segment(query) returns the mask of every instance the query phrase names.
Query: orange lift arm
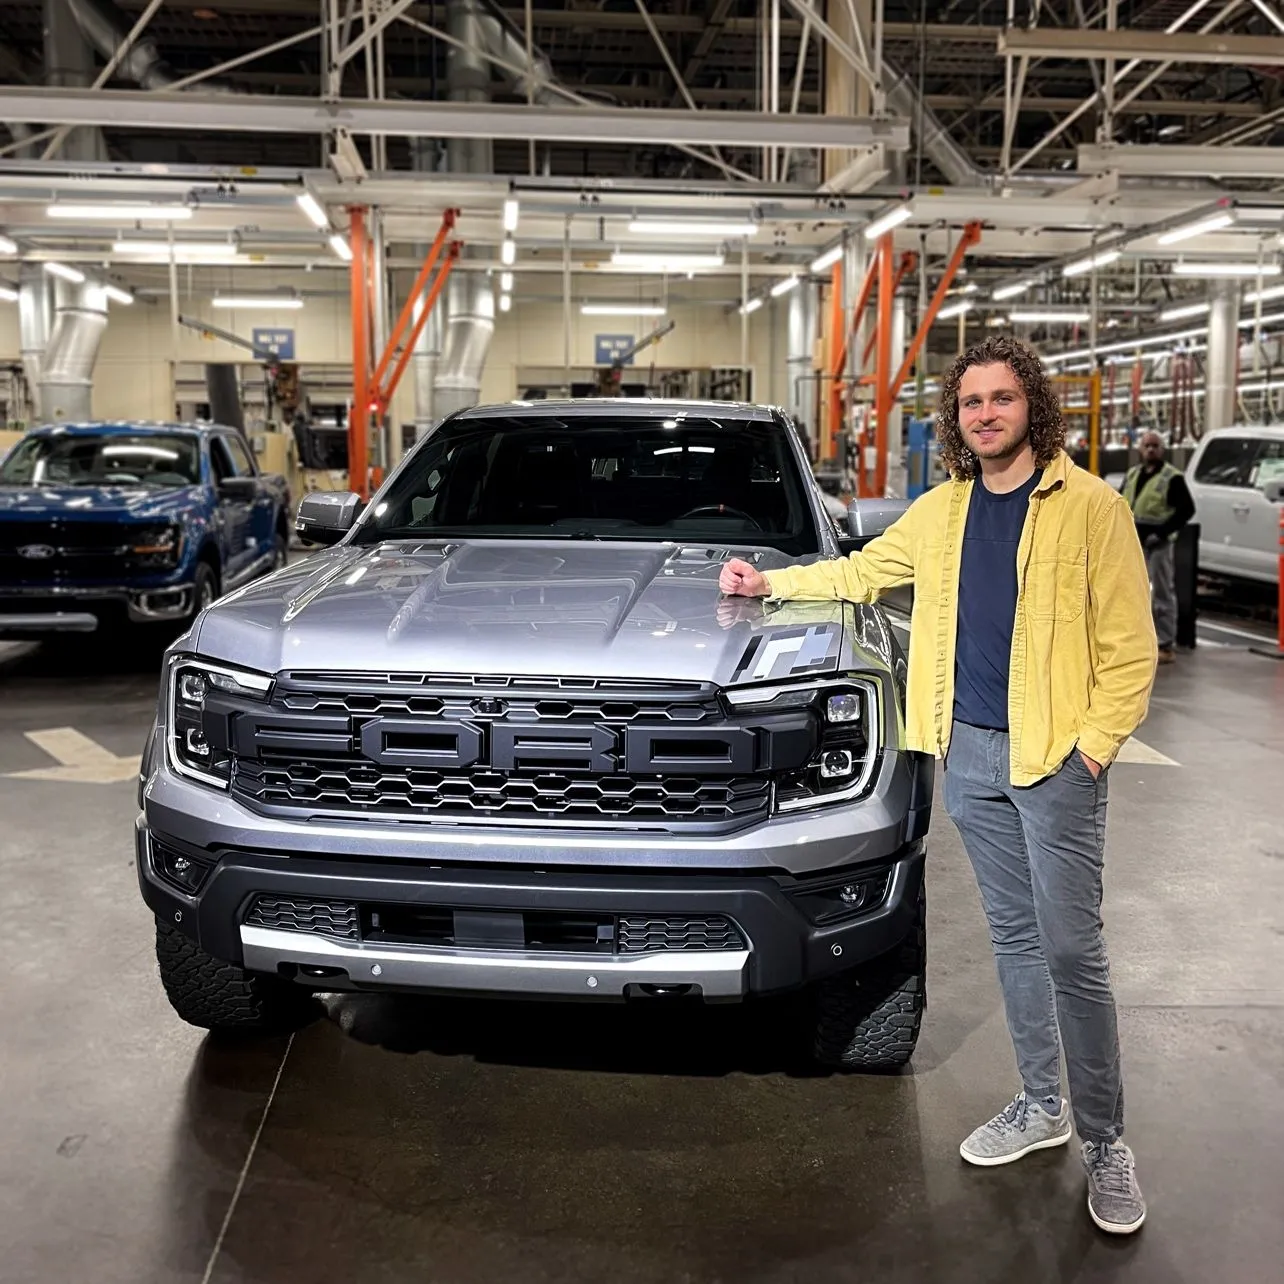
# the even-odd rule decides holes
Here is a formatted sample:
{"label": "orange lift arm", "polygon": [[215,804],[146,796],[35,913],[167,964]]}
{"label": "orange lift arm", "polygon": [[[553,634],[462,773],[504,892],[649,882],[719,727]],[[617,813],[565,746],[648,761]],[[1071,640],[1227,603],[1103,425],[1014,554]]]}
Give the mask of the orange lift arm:
{"label": "orange lift arm", "polygon": [[[917,254],[911,250],[902,254],[893,283],[893,295],[899,289],[905,277],[917,264]],[[868,364],[876,343],[876,335],[871,335],[863,352],[861,366],[863,370]],[[853,325],[852,334],[860,320],[857,316]]]}
{"label": "orange lift arm", "polygon": [[895,400],[918,356],[968,249],[980,242],[982,225],[978,220],[967,224],[941,279],[902,364],[891,384],[887,389],[889,407]]}
{"label": "orange lift arm", "polygon": [[414,303],[422,293],[436,264],[448,236],[453,229],[460,212],[455,209],[448,209],[443,214],[441,226],[425,258],[374,373],[373,382],[376,389],[380,387],[395,352],[413,318]]}
{"label": "orange lift arm", "polygon": [[364,501],[369,495],[368,460],[370,411],[369,396],[370,363],[368,316],[368,252],[365,225],[365,207],[353,206],[350,210],[350,289],[353,366],[353,400],[348,426],[349,485]]}
{"label": "orange lift arm", "polygon": [[390,403],[421,334],[460,254],[461,246],[460,242],[452,242],[445,261],[433,282],[420,314],[413,327],[411,334],[401,352],[386,388],[376,390],[380,405],[386,408]]}

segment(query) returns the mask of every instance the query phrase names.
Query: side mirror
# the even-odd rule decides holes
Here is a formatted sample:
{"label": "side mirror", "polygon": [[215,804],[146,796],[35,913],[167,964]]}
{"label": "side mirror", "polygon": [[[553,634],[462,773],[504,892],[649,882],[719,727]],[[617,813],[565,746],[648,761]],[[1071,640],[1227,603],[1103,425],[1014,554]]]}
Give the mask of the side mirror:
{"label": "side mirror", "polygon": [[303,498],[297,510],[295,530],[305,542],[323,545],[337,544],[352,527],[361,510],[362,502],[359,496],[352,492],[312,492]]}
{"label": "side mirror", "polygon": [[874,538],[883,533],[908,510],[912,502],[906,499],[885,498],[881,499],[855,499],[848,505],[847,516],[848,536],[840,540],[840,547],[845,554],[861,549]]}
{"label": "side mirror", "polygon": [[1275,503],[1284,503],[1284,478],[1275,478],[1262,483],[1260,488],[1268,501]]}
{"label": "side mirror", "polygon": [[219,482],[217,488],[218,497],[222,500],[236,502],[252,502],[258,494],[258,483],[254,478],[246,477],[228,477]]}

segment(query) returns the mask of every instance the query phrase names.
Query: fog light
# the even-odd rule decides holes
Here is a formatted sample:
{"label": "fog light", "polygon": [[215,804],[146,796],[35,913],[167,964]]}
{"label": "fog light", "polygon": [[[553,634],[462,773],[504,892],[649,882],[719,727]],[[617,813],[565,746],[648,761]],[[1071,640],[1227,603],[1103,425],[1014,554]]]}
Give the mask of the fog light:
{"label": "fog light", "polygon": [[205,862],[174,851],[162,845],[153,843],[153,865],[159,875],[167,882],[184,892],[193,893],[199,890],[209,873],[211,867]]}
{"label": "fog light", "polygon": [[196,758],[208,759],[210,755],[210,746],[198,729],[194,728],[186,728],[184,743],[186,751]]}
{"label": "fog light", "polygon": [[864,899],[865,888],[861,884],[850,884],[841,887],[839,893],[840,900],[847,906],[855,906],[860,904]]}
{"label": "fog light", "polygon": [[851,775],[855,769],[855,759],[853,753],[849,750],[829,750],[823,754],[820,761],[820,775],[822,779],[839,779]]}
{"label": "fog light", "polygon": [[861,716],[861,697],[854,693],[843,693],[829,696],[826,705],[826,720],[831,723],[848,723],[858,721]]}

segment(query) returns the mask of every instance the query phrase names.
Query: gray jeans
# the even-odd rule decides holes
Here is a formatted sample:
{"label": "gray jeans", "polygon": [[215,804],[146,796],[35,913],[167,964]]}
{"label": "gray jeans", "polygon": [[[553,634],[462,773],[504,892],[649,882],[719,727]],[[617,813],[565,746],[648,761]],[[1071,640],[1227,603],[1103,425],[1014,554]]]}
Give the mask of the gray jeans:
{"label": "gray jeans", "polygon": [[1152,614],[1159,646],[1167,649],[1174,645],[1176,638],[1178,607],[1175,580],[1175,556],[1173,542],[1166,541],[1157,547],[1146,550],[1146,560],[1152,595]]}
{"label": "gray jeans", "polygon": [[1123,1133],[1123,1096],[1116,1012],[1100,917],[1107,788],[1106,771],[1095,781],[1076,749],[1054,775],[1029,788],[1014,788],[1009,781],[1009,734],[956,723],[947,757],[944,794],[946,810],[958,828],[975,872],[989,926],[1009,1028],[1026,1094],[1035,1099],[1060,1094],[1060,1050],[1064,1046],[1074,1120],[1081,1138],[1090,1142],[1114,1141]]}

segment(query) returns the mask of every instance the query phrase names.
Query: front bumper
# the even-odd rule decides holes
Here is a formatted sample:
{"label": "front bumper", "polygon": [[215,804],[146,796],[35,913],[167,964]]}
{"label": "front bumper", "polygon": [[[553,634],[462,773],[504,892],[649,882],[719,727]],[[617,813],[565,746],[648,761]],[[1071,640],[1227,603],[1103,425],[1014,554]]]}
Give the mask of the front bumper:
{"label": "front bumper", "polygon": [[[257,971],[284,975],[312,988],[330,990],[403,989],[418,991],[507,994],[563,998],[625,998],[638,993],[692,993],[714,1001],[789,990],[860,963],[894,948],[914,926],[925,861],[922,839],[903,844],[877,861],[800,876],[773,871],[505,869],[332,859],[300,854],[185,849],[194,857],[217,860],[197,896],[180,892],[159,872],[158,841],[141,817],[137,829],[138,874],[144,899],[160,921],[177,926],[214,957]],[[522,915],[723,917],[739,929],[737,948],[654,950],[633,954],[482,946],[463,948],[337,937],[246,923],[252,904],[261,896],[408,909],[418,914],[433,910],[520,920]],[[817,897],[840,883],[863,880],[882,888],[867,904],[847,915],[817,912]],[[171,852],[186,850],[167,836],[160,840]]]}
{"label": "front bumper", "polygon": [[22,590],[0,587],[0,638],[96,631],[101,625],[114,619],[135,623],[152,623],[183,620],[192,614],[194,605],[194,587],[190,582],[143,587],[121,586],[51,586]]}

